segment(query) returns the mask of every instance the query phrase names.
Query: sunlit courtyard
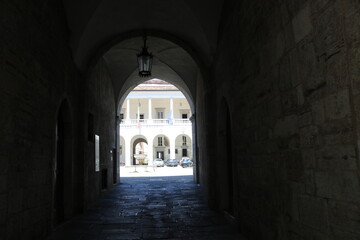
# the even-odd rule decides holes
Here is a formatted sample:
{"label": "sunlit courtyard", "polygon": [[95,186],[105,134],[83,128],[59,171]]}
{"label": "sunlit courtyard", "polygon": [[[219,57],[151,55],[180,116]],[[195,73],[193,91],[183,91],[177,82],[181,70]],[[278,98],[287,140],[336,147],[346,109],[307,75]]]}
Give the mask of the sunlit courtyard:
{"label": "sunlit courtyard", "polygon": [[182,168],[181,166],[173,167],[156,167],[144,165],[138,165],[134,166],[124,167],[120,167],[120,177],[145,177],[172,176],[184,176],[193,175],[193,167]]}

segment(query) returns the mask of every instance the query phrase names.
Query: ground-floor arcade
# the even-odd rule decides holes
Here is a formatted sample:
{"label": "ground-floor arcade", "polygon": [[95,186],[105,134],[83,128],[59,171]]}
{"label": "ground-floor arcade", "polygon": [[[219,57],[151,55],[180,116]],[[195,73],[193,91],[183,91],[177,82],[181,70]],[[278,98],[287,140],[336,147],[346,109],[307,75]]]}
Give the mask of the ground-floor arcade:
{"label": "ground-floor arcade", "polygon": [[[186,134],[159,134],[153,133],[155,134],[141,135],[137,134],[132,136],[121,135],[120,144],[120,165],[131,166],[131,165],[140,164],[152,165],[153,159],[160,158],[164,160],[171,159],[175,159],[179,161],[184,157],[192,158],[192,137]],[[140,162],[136,160],[135,155],[138,155],[143,153],[145,162]]]}

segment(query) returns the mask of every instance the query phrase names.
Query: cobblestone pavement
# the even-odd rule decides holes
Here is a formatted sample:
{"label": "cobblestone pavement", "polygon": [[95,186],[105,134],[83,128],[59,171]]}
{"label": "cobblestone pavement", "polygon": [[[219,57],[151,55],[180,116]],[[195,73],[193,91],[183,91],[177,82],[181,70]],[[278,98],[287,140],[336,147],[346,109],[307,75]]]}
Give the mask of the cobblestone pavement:
{"label": "cobblestone pavement", "polygon": [[153,177],[131,178],[122,178],[121,183],[108,192],[102,199],[95,204],[84,214],[64,224],[56,229],[50,237],[49,240],[61,239],[68,240],[74,239],[78,240],[133,239],[216,239],[220,240],[227,239],[243,239],[231,226],[227,225],[223,217],[208,209],[201,198],[200,187],[192,182],[192,176],[180,176],[175,177]]}

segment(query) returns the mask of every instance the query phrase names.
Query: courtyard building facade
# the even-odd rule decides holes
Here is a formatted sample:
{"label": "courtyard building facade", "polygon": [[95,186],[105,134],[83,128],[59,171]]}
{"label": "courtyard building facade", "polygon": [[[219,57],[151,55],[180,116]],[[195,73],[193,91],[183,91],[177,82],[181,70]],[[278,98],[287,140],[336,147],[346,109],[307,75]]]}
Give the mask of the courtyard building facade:
{"label": "courtyard building facade", "polygon": [[120,133],[120,165],[128,166],[141,164],[152,165],[153,159],[160,158],[164,160],[171,159],[175,159],[179,161],[185,157],[192,158],[192,134],[191,111],[189,103],[181,91],[171,84],[160,80],[151,80],[139,85],[130,92],[123,103],[120,116],[121,120],[119,129]]}

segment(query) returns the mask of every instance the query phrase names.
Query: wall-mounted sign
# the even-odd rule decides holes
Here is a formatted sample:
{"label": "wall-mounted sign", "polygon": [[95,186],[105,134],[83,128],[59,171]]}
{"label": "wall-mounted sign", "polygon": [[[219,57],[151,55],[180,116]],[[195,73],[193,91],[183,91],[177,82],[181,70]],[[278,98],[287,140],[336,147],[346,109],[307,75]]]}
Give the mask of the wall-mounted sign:
{"label": "wall-mounted sign", "polygon": [[95,171],[98,172],[100,171],[100,143],[99,136],[97,135],[95,135]]}

